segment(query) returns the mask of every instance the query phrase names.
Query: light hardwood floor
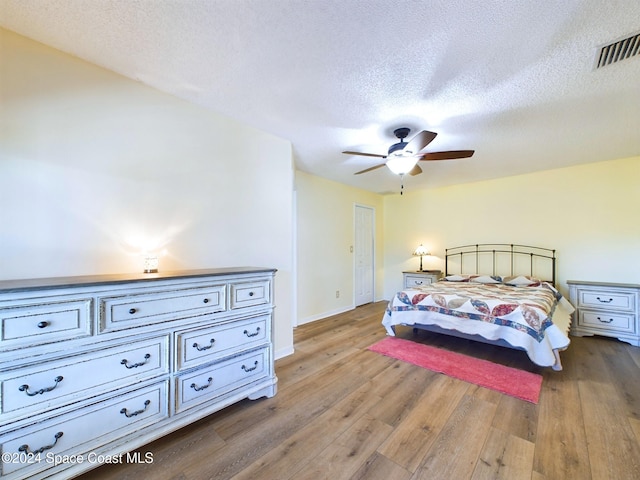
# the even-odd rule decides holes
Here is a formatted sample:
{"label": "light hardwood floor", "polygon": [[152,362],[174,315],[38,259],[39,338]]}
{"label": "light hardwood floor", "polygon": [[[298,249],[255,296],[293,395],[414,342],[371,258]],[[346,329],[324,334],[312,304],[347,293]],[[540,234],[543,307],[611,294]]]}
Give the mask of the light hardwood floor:
{"label": "light hardwood floor", "polygon": [[253,480],[358,479],[449,479],[616,480],[640,478],[640,348],[600,337],[573,338],[570,348],[562,354],[564,371],[556,372],[531,365],[525,353],[423,332],[415,338],[410,328],[400,328],[398,335],[544,375],[544,380],[538,406],[367,351],[367,347],[386,335],[380,323],[386,302],[378,302],[295,329],[295,354],[275,362],[280,388],[275,398],[243,401],[138,450],[153,453],[153,463],[144,465],[107,465],[85,474],[84,479],[249,479]]}

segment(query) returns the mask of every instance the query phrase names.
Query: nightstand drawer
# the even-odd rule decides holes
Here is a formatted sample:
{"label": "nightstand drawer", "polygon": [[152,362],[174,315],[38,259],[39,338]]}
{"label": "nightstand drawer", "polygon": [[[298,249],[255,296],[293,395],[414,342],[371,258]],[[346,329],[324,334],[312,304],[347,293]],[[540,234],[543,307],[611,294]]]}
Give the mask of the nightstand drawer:
{"label": "nightstand drawer", "polygon": [[404,287],[407,288],[417,287],[430,284],[432,283],[432,279],[430,277],[422,276],[415,276],[407,275],[405,278],[405,283]]}
{"label": "nightstand drawer", "polygon": [[404,282],[403,288],[416,288],[438,282],[442,273],[437,271],[429,272],[426,271],[422,272],[403,272]]}
{"label": "nightstand drawer", "polygon": [[632,311],[635,309],[635,293],[631,292],[627,292],[600,290],[592,290],[580,289],[578,293],[578,307],[584,307],[602,309],[610,309]]}
{"label": "nightstand drawer", "polygon": [[635,333],[635,316],[631,314],[626,314],[606,312],[602,311],[598,312],[594,312],[581,309],[578,321],[581,326],[601,329],[609,331],[617,331]]}

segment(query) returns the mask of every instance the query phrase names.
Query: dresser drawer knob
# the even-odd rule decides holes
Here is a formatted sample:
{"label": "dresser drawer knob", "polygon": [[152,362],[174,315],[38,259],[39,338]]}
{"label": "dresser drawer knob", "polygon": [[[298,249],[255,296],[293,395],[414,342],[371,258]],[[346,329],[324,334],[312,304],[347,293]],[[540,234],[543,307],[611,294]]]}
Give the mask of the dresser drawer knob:
{"label": "dresser drawer knob", "polygon": [[214,346],[215,340],[214,338],[210,339],[210,343],[211,344],[200,347],[197,342],[195,343],[193,343],[192,347],[199,351],[205,351],[210,349]]}
{"label": "dresser drawer knob", "polygon": [[206,297],[203,301],[203,303],[207,304],[208,302],[209,304],[209,299],[207,298]]}
{"label": "dresser drawer knob", "polygon": [[423,283],[423,281],[420,281],[416,280],[413,282],[417,285],[422,285]]}
{"label": "dresser drawer knob", "polygon": [[144,408],[140,410],[135,411],[129,414],[126,408],[121,408],[120,413],[125,415],[128,418],[130,418],[138,415],[145,412],[147,408],[150,405],[151,401],[147,399],[144,403]]}
{"label": "dresser drawer knob", "polygon": [[208,384],[202,386],[198,386],[194,383],[193,382],[190,386],[190,388],[193,388],[196,392],[199,391],[203,390],[211,386],[213,380],[212,377],[209,377],[208,380]]}
{"label": "dresser drawer knob", "polygon": [[33,396],[46,393],[47,392],[49,392],[53,390],[57,387],[58,383],[62,381],[64,377],[60,376],[56,376],[54,380],[55,384],[53,386],[41,389],[33,392],[29,392],[29,385],[22,385],[19,387],[19,391],[23,391],[29,396]]}
{"label": "dresser drawer knob", "polygon": [[259,362],[256,360],[253,367],[247,367],[243,364],[241,367],[246,373],[256,370]]}
{"label": "dresser drawer knob", "polygon": [[141,362],[130,364],[129,363],[127,359],[125,359],[121,360],[121,364],[125,366],[127,369],[131,369],[139,367],[145,365],[151,357],[151,355],[147,353],[144,357],[145,360]]}
{"label": "dresser drawer knob", "polygon": [[251,297],[254,296],[254,292],[252,291],[250,291],[248,295]]}
{"label": "dresser drawer knob", "polygon": [[37,327],[42,329],[47,327],[49,324],[50,323],[46,321],[42,321],[37,324]]}
{"label": "dresser drawer knob", "polygon": [[134,308],[130,308],[132,309],[129,309],[129,314],[133,314],[132,315],[136,313],[137,311],[138,310]]}
{"label": "dresser drawer knob", "polygon": [[243,332],[246,336],[250,338],[250,337],[254,337],[258,335],[260,331],[260,327],[257,327],[255,333],[250,333],[246,330]]}
{"label": "dresser drawer knob", "polygon": [[607,299],[609,300],[604,300],[599,297],[596,297],[599,302],[604,303],[609,303],[613,301],[613,299],[611,298]]}
{"label": "dresser drawer knob", "polygon": [[63,436],[63,432],[59,432],[54,435],[54,440],[53,444],[41,447],[36,450],[30,450],[29,446],[25,444],[19,447],[18,450],[25,453],[30,454],[39,454],[54,447],[57,443],[58,439]]}
{"label": "dresser drawer knob", "polygon": [[613,322],[613,318],[611,318],[608,320],[604,320],[599,317],[596,318],[602,323],[611,323]]}

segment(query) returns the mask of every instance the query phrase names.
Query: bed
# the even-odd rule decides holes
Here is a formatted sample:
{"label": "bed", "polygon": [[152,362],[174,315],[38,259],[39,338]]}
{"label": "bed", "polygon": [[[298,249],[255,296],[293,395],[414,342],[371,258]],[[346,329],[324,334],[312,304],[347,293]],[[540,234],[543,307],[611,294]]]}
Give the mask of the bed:
{"label": "bed", "polygon": [[[389,335],[395,336],[395,328],[399,325],[460,337],[524,351],[534,364],[562,371],[559,352],[566,349],[570,342],[568,335],[574,308],[555,287],[556,250],[515,244],[475,244],[447,249],[445,255],[445,274],[442,280],[432,284],[399,291],[390,302],[385,312],[382,323]],[[463,274],[468,271],[485,273]]]}

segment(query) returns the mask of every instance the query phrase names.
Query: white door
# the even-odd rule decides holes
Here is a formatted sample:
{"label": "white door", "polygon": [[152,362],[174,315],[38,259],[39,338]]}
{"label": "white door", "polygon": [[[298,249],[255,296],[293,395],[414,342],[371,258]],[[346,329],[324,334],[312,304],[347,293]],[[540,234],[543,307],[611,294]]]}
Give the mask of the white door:
{"label": "white door", "polygon": [[375,251],[374,240],[375,225],[374,224],[374,208],[355,205],[354,227],[355,233],[354,263],[355,275],[354,281],[355,289],[355,306],[366,304],[374,301],[374,255]]}

